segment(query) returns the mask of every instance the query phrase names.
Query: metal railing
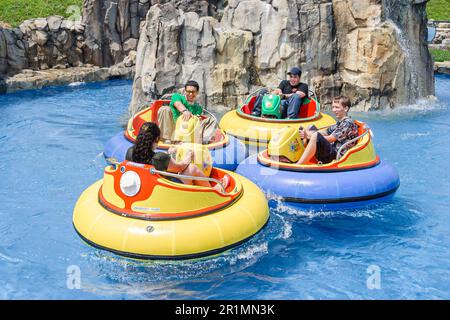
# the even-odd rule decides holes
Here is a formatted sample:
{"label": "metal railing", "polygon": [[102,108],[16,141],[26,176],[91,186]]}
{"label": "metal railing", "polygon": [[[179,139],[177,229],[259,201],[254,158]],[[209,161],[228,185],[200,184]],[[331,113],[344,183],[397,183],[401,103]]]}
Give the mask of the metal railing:
{"label": "metal railing", "polygon": [[[175,178],[180,179],[185,179],[201,181],[205,181],[214,182],[218,184],[221,188],[221,192],[226,195],[226,191],[225,188],[220,180],[212,178],[206,177],[200,177],[185,175],[173,173],[165,171],[156,170],[155,168],[150,168],[150,173],[153,174],[157,174],[161,175]],[[120,162],[115,158],[111,157],[106,159],[106,161],[112,165],[118,166],[122,162]]]}
{"label": "metal railing", "polygon": [[211,112],[205,108],[204,107],[203,111],[209,114],[214,120],[217,124],[217,127],[220,128],[219,122],[216,116]]}
{"label": "metal railing", "polygon": [[358,141],[359,139],[363,137],[369,133],[370,133],[370,129],[367,127],[366,126],[366,131],[362,134],[350,140],[345,143],[338,149],[336,159],[338,162],[343,155],[343,154],[341,155],[342,150],[351,143],[355,142],[353,141]]}
{"label": "metal railing", "polygon": [[120,163],[117,159],[113,157],[108,157],[110,158],[106,158],[105,161],[109,164],[114,165],[116,166],[120,164]]}
{"label": "metal railing", "polygon": [[179,179],[185,179],[201,181],[205,181],[214,182],[221,186],[221,192],[225,194],[226,192],[225,188],[220,180],[212,178],[206,177],[200,177],[185,175],[172,173],[164,171],[156,170],[155,168],[151,168],[150,170],[151,174],[159,174],[165,176],[167,176]]}
{"label": "metal railing", "polygon": [[[206,109],[207,107],[205,104],[205,108],[204,106],[203,111],[210,115],[214,120],[217,124],[218,128],[220,128],[218,119],[217,118],[213,113]],[[175,93],[166,93],[160,97],[160,100],[170,100],[172,96]]]}
{"label": "metal railing", "polygon": [[335,124],[331,124],[331,125],[324,126],[317,129],[317,131],[318,131],[329,128],[330,127],[334,125]]}
{"label": "metal railing", "polygon": [[[259,95],[261,91],[266,90],[268,94],[269,93],[274,90],[278,88],[276,87],[263,87],[251,93],[247,96],[246,100],[247,102],[250,97]],[[309,88],[308,93],[311,98],[311,94],[316,101],[317,101],[317,95],[315,91],[310,89]]]}
{"label": "metal railing", "polygon": [[309,94],[310,98],[312,94],[314,100],[318,102],[317,96],[315,90],[313,90],[309,89],[308,92],[309,90]]}
{"label": "metal railing", "polygon": [[267,91],[267,93],[269,93],[275,89],[277,89],[274,87],[262,87],[253,92],[248,95],[245,101],[246,104],[247,102],[250,98],[254,96],[258,96],[259,95],[261,91]]}

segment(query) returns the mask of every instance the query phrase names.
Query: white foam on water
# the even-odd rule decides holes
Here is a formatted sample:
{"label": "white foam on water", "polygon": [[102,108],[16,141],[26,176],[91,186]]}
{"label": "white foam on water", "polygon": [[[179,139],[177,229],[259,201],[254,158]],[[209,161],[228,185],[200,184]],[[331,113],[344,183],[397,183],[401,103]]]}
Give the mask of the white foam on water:
{"label": "white foam on water", "polygon": [[[293,207],[281,201],[281,197],[276,195],[271,194],[267,196],[269,200],[272,200],[276,202],[276,206],[272,210],[280,215],[287,215],[304,218],[311,220],[319,218],[347,217],[361,218],[362,217],[369,218],[373,218],[376,211],[369,209],[364,208],[358,209],[329,210],[307,210]],[[292,233],[292,225],[289,223],[281,216],[281,218],[285,223],[282,234],[282,239],[287,239]]]}
{"label": "white foam on water", "polygon": [[446,111],[449,107],[447,103],[439,101],[435,96],[430,96],[428,97],[419,99],[415,104],[400,105],[394,108],[390,109],[376,110],[369,112],[365,112],[353,111],[351,115],[354,118],[360,119],[383,120],[390,120],[395,121],[404,119],[408,119],[425,116],[438,112]]}
{"label": "white foam on water", "polygon": [[268,252],[268,243],[266,242],[262,242],[264,243],[253,245],[248,246],[245,251],[241,252],[234,257],[233,256],[230,261],[233,265],[234,264],[239,260],[250,260],[258,257],[262,254],[267,254]]}
{"label": "white foam on water", "polygon": [[185,260],[150,260],[146,261],[134,260],[120,257],[108,252],[97,250],[91,254],[85,255],[90,264],[96,264],[100,273],[119,284],[134,284],[145,283],[149,284],[161,281],[170,282],[175,282],[200,278],[207,279],[211,277],[216,277],[219,272],[221,276],[231,273],[242,270],[257,262],[259,258],[268,253],[268,241],[265,239],[261,239],[260,235],[256,235],[245,244],[219,254],[195,259]]}
{"label": "white foam on water", "polygon": [[400,138],[404,141],[407,140],[423,137],[428,136],[431,134],[428,130],[427,132],[409,133],[410,132],[401,134]]}
{"label": "white foam on water", "polygon": [[22,262],[22,260],[8,256],[4,254],[3,255],[0,251],[0,261],[4,261],[8,263],[17,264],[21,262]]}
{"label": "white foam on water", "polygon": [[284,240],[289,239],[292,235],[292,224],[285,219],[284,217],[280,216],[281,219],[283,223],[282,231],[278,237],[275,238],[279,239],[283,239]]}
{"label": "white foam on water", "polygon": [[85,82],[73,82],[67,85],[70,87],[74,87],[84,85],[87,83]]}
{"label": "white foam on water", "polygon": [[92,167],[96,172],[100,170],[101,171],[103,171],[105,166],[105,161],[103,152],[100,152],[100,153],[96,155],[94,159],[92,159],[91,165]]}

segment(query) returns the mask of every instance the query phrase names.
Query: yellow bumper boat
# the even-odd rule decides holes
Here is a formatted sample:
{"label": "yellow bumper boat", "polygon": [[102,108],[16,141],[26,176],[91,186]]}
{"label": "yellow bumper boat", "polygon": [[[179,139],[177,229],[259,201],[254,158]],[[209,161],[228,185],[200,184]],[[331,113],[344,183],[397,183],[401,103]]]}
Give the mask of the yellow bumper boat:
{"label": "yellow bumper boat", "polygon": [[[127,151],[134,143],[141,127],[146,122],[153,122],[158,123],[158,112],[160,108],[170,104],[170,100],[156,100],[147,107],[136,114],[129,120],[126,130],[118,133],[108,140],[104,149],[104,154],[105,158],[114,158],[120,161],[125,160],[125,156]],[[214,142],[205,145],[211,153],[214,162],[214,166],[222,169],[234,171],[240,162],[245,159],[245,146],[237,139],[228,135],[218,127],[214,135]],[[158,144],[158,151],[166,151],[175,144],[165,143],[161,140]],[[214,118],[214,116],[206,110],[204,111]],[[186,139],[179,139],[184,141]]]}
{"label": "yellow bumper boat", "polygon": [[187,178],[176,174],[156,170],[153,166],[126,161],[105,168],[103,180],[98,181],[86,189],[79,198],[74,209],[73,222],[76,231],[84,241],[91,245],[123,256],[140,259],[187,259],[215,254],[242,243],[251,237],[264,227],[269,217],[269,209],[264,195],[255,184],[240,175],[213,167],[209,180],[213,186],[227,173],[230,177],[230,183],[221,193],[212,188],[188,185],[172,181],[167,177]]}
{"label": "yellow bumper boat", "polygon": [[314,125],[319,128],[328,126],[334,124],[335,120],[330,116],[320,112],[320,104],[316,99],[311,97],[305,99],[300,109],[298,119],[284,119],[259,117],[251,114],[256,103],[257,96],[253,94],[244,105],[237,109],[227,112],[222,118],[220,122],[220,126],[227,134],[236,138],[250,146],[266,147],[272,136],[272,134],[289,125],[298,129],[301,125],[305,128],[311,125]]}

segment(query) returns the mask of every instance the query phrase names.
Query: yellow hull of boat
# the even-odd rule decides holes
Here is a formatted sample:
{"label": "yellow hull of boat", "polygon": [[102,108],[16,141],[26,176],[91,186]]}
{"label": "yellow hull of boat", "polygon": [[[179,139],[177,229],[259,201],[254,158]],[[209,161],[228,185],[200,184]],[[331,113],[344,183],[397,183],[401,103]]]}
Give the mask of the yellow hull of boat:
{"label": "yellow hull of boat", "polygon": [[[259,188],[247,179],[232,172],[227,172],[242,183],[244,191],[241,197],[231,205],[215,212],[196,217],[173,220],[146,220],[122,216],[107,210],[98,201],[99,190],[102,185],[102,180],[98,181],[84,191],[77,202],[74,210],[73,221],[74,227],[83,240],[96,247],[108,250],[121,255],[139,259],[185,259],[215,254],[242,243],[263,228],[269,217],[269,210],[265,196]],[[179,203],[180,209],[184,204]],[[167,201],[174,201],[174,199],[167,199]]]}
{"label": "yellow hull of boat", "polygon": [[287,121],[279,120],[271,122],[272,121],[257,121],[239,116],[236,109],[225,114],[220,121],[220,128],[225,131],[225,133],[233,136],[237,138],[247,145],[262,147],[267,146],[267,144],[270,140],[273,133],[278,130],[287,126],[291,126],[298,129],[301,126],[305,128],[313,124],[318,128],[329,126],[336,122],[331,116],[323,113],[321,113],[319,117],[313,120],[307,121]]}

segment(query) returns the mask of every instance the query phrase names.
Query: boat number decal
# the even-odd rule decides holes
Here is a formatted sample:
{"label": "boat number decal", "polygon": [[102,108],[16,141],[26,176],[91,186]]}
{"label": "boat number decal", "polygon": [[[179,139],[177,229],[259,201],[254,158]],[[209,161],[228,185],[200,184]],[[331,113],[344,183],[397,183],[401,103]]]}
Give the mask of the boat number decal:
{"label": "boat number decal", "polygon": [[152,212],[159,212],[160,210],[160,208],[144,207],[136,206],[132,208],[135,210],[147,211]]}

